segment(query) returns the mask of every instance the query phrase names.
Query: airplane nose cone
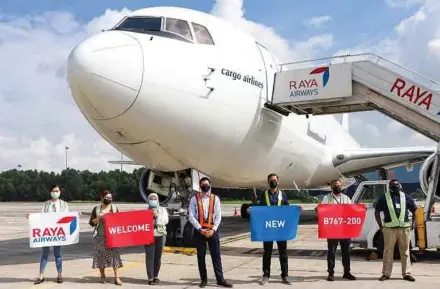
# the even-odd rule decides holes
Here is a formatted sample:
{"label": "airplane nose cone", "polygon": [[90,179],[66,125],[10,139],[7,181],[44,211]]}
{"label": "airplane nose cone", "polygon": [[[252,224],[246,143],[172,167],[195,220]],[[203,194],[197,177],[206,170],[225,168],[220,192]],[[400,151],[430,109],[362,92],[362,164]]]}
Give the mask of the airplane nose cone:
{"label": "airplane nose cone", "polygon": [[108,119],[116,117],[127,111],[135,101],[141,88],[144,70],[143,54],[142,49],[137,39],[121,31],[107,31],[93,36],[83,41],[72,50],[68,58],[67,65],[67,78],[73,95],[81,110],[92,118],[97,119]]}

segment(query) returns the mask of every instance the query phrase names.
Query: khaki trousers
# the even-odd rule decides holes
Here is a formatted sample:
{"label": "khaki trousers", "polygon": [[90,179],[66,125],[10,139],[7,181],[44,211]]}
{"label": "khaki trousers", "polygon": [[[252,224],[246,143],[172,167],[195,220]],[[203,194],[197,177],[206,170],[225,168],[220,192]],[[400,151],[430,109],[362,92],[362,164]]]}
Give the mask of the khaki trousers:
{"label": "khaki trousers", "polygon": [[389,277],[391,276],[394,258],[394,247],[397,240],[400,253],[401,261],[402,272],[402,276],[410,275],[410,262],[409,249],[411,238],[411,227],[403,228],[388,228],[384,227],[382,230],[384,239],[383,265],[382,274]]}

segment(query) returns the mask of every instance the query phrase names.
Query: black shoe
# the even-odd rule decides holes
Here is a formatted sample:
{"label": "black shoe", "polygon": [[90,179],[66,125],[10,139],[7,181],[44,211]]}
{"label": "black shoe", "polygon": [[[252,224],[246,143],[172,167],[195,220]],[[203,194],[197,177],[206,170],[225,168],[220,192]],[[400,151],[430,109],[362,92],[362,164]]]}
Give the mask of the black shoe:
{"label": "black shoe", "polygon": [[259,285],[264,285],[264,284],[268,283],[269,279],[270,278],[266,276],[262,276],[264,277],[259,281]]}
{"label": "black shoe", "polygon": [[154,277],[153,280],[154,283],[160,283],[160,279],[156,277]]}
{"label": "black shoe", "polygon": [[352,273],[346,272],[348,273],[344,273],[343,278],[350,280],[356,280],[356,277],[351,274]]}
{"label": "black shoe", "polygon": [[43,283],[45,280],[44,278],[40,279],[38,278],[34,283],[35,285]]}
{"label": "black shoe", "polygon": [[156,284],[154,280],[148,280],[147,284],[148,282],[148,285],[155,285]]}
{"label": "black shoe", "polygon": [[233,285],[228,283],[227,281],[223,280],[219,282],[217,282],[218,287],[219,286],[224,286],[222,287],[232,288],[233,286]]}
{"label": "black shoe", "polygon": [[415,282],[415,278],[410,275],[405,275],[403,278],[404,280],[412,282]]}
{"label": "black shoe", "polygon": [[207,281],[203,280],[202,280],[199,285],[200,288],[203,288],[207,286]]}
{"label": "black shoe", "polygon": [[382,275],[379,279],[379,281],[384,281],[390,279],[390,277],[385,275]]}
{"label": "black shoe", "polygon": [[288,285],[292,285],[292,283],[289,279],[288,281],[288,277],[286,276],[284,277],[282,277],[282,283]]}
{"label": "black shoe", "polygon": [[334,281],[334,275],[333,274],[329,274],[327,278],[327,281]]}

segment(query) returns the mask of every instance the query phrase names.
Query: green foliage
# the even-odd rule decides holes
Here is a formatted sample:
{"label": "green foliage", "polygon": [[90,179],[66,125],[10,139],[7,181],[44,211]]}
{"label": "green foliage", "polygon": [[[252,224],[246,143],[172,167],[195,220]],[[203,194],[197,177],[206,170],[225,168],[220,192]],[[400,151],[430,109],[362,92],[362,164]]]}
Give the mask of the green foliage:
{"label": "green foliage", "polygon": [[139,192],[138,186],[140,177],[143,169],[137,169],[132,173],[118,170],[106,172],[93,173],[89,171],[80,171],[72,169],[65,170],[58,174],[35,170],[19,171],[14,169],[0,173],[0,201],[44,201],[50,198],[50,189],[53,184],[58,184],[62,191],[62,198],[67,201],[98,201],[103,190],[108,189],[114,192],[116,201],[129,202],[133,202],[142,201]]}

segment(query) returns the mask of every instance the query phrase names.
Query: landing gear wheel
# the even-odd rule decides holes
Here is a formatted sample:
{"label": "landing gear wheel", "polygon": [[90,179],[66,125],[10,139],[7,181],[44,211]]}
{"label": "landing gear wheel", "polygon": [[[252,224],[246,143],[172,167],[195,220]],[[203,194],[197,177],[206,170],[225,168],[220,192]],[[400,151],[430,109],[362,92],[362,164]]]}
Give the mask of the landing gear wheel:
{"label": "landing gear wheel", "polygon": [[248,208],[251,207],[251,204],[242,204],[241,207],[241,217],[244,219],[249,219],[250,217],[250,216],[247,211]]}
{"label": "landing gear wheel", "polygon": [[196,247],[194,237],[194,229],[193,225],[189,222],[187,222],[184,228],[183,237],[183,246],[185,247],[194,248]]}
{"label": "landing gear wheel", "polygon": [[[382,232],[380,232],[378,236],[377,243],[377,250],[378,256],[379,258],[383,258],[384,246],[384,237]],[[400,252],[396,241],[394,248],[394,249],[393,259],[397,259],[400,258]]]}

